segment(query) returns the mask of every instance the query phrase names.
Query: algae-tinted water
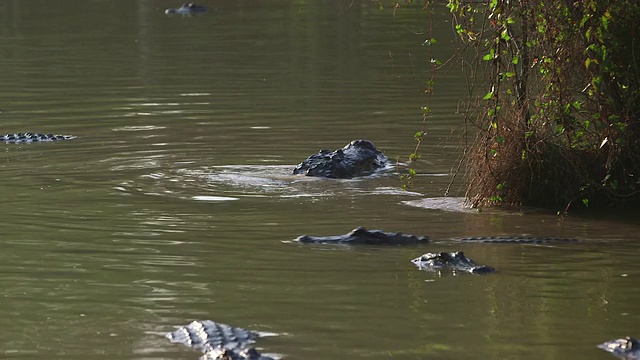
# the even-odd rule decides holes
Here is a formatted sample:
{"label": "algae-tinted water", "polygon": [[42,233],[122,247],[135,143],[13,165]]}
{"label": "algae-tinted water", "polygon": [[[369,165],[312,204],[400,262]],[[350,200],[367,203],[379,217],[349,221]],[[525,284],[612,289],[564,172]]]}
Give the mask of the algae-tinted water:
{"label": "algae-tinted water", "polygon": [[[371,358],[436,359],[506,359],[607,358],[595,344],[625,335],[640,336],[638,308],[638,227],[634,221],[568,219],[561,221],[543,212],[525,215],[501,211],[460,212],[457,199],[414,207],[405,202],[442,196],[460,152],[457,141],[462,117],[455,112],[466,91],[463,71],[453,66],[439,73],[418,177],[413,192],[403,192],[397,176],[389,175],[340,182],[292,177],[288,169],[321,148],[336,149],[357,138],[370,139],[392,159],[412,153],[412,134],[419,129],[431,54],[423,45],[427,19],[417,10],[382,11],[367,2],[252,2],[202,1],[214,11],[198,17],[165,16],[163,10],[180,4],[168,1],[7,1],[0,2],[0,116],[2,132],[36,131],[78,135],[70,142],[4,146],[0,158],[0,300],[0,359],[196,359],[198,354],[168,343],[160,334],[196,319],[211,319],[241,327],[282,334],[259,341],[262,350],[295,359]],[[330,235],[344,233],[357,226],[425,235],[435,238],[513,233],[584,238],[588,243],[554,246],[467,244],[380,248],[306,247],[285,242],[301,234]],[[475,261],[498,268],[492,276],[456,276],[418,271],[409,261],[424,252],[462,250]],[[448,15],[437,20],[435,56],[443,58],[454,50]],[[452,195],[462,195],[459,184]]]}

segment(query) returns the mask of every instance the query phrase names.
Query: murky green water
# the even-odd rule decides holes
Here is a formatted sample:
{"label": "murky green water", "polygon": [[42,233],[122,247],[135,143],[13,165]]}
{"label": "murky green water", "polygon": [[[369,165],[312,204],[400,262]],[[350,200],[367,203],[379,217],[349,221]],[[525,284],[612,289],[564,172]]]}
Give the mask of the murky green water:
{"label": "murky green water", "polygon": [[[462,72],[453,67],[439,74],[420,172],[413,192],[403,192],[395,175],[344,181],[324,181],[289,176],[293,165],[322,148],[336,149],[357,138],[369,138],[391,158],[406,157],[412,150],[411,135],[419,129],[430,55],[422,45],[426,22],[416,11],[381,12],[369,2],[202,1],[216,11],[197,17],[164,16],[163,9],[180,4],[166,0],[0,1],[0,116],[2,132],[36,131],[78,135],[70,142],[2,146],[0,157],[0,301],[0,359],[197,359],[198,353],[168,343],[160,334],[199,318],[280,334],[257,343],[263,350],[293,359],[385,358],[422,359],[603,359],[609,356],[595,348],[596,343],[626,335],[640,336],[638,220],[558,218],[541,211],[525,214],[503,211],[461,212],[456,201],[421,200],[441,196],[458,157],[459,100],[464,98]],[[559,246],[480,245],[441,243],[420,247],[384,248],[326,248],[286,243],[300,234],[326,235],[344,233],[357,226],[428,235],[436,239],[470,235],[525,234],[578,237],[588,242]],[[491,276],[455,276],[419,271],[408,261],[426,251],[461,250],[476,261],[499,269]],[[435,56],[448,55],[451,28],[445,15],[435,26],[441,44]]]}

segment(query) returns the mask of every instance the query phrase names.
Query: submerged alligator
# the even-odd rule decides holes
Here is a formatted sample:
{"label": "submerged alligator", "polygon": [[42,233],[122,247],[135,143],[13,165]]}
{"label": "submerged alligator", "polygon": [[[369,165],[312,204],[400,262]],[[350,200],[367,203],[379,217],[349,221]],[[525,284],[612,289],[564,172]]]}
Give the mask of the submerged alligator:
{"label": "submerged alligator", "polygon": [[462,251],[450,252],[427,253],[410,261],[421,270],[438,271],[444,269],[450,269],[454,271],[461,271],[476,274],[486,274],[495,272],[495,269],[491,267],[483,265],[479,265],[472,260],[466,257]]}
{"label": "submerged alligator", "polygon": [[378,150],[372,142],[368,140],[354,140],[342,148],[334,151],[322,150],[306,159],[295,167],[292,174],[303,174],[307,176],[321,177],[339,179],[353,178],[359,176],[369,175],[378,170],[385,168],[389,164],[389,160],[382,152]]}
{"label": "submerged alligator", "polygon": [[294,240],[300,243],[335,244],[356,244],[379,245],[400,245],[424,243],[429,243],[429,237],[409,235],[398,232],[386,232],[378,230],[368,230],[363,227],[357,227],[345,235],[329,236],[314,236],[304,235],[300,236]]}
{"label": "submerged alligator", "polygon": [[45,134],[26,132],[28,133],[13,133],[2,135],[0,135],[0,141],[7,143],[24,143],[43,142],[47,142],[63,140],[70,140],[76,138],[75,136],[67,135]]}
{"label": "submerged alligator", "polygon": [[599,344],[597,347],[610,353],[622,359],[629,360],[640,360],[640,341],[634,338],[630,337],[626,337]]}
{"label": "submerged alligator", "polygon": [[251,346],[261,335],[256,332],[208,320],[204,321],[194,321],[188,325],[183,326],[172,332],[164,336],[174,343],[180,343],[184,345],[198,350],[203,353],[199,360],[274,360],[273,358],[260,354],[256,349]]}
{"label": "submerged alligator", "polygon": [[[357,227],[345,235],[325,236],[316,236],[304,235],[297,237],[294,241],[301,243],[308,244],[365,245],[405,245],[429,243],[430,239],[425,236],[418,236],[400,233],[377,230],[368,230],[362,227]],[[463,252],[450,252],[428,253],[412,260],[417,267],[424,270],[438,271],[444,269],[448,269],[476,274],[485,274],[495,272],[494,268],[476,263],[465,256]],[[514,236],[470,237],[448,239],[449,241],[462,242],[496,243],[513,244],[536,244],[559,243],[571,243],[578,242],[578,239],[544,237],[522,236]]]}
{"label": "submerged alligator", "polygon": [[[335,244],[345,244],[392,245],[401,245],[423,243],[427,243],[431,241],[429,237],[423,236],[418,236],[396,232],[387,232],[379,230],[368,230],[363,227],[358,227],[343,235],[323,236],[302,235],[293,240],[302,243]],[[513,236],[488,236],[470,237],[452,238],[447,241],[460,242],[494,243],[517,244],[534,244],[557,243],[570,243],[579,242],[579,240],[570,238],[540,237],[515,235]]]}
{"label": "submerged alligator", "polygon": [[208,11],[207,7],[193,3],[184,3],[181,7],[177,8],[169,8],[165,10],[165,14],[169,15],[173,14],[190,15],[195,15],[200,13],[204,13]]}

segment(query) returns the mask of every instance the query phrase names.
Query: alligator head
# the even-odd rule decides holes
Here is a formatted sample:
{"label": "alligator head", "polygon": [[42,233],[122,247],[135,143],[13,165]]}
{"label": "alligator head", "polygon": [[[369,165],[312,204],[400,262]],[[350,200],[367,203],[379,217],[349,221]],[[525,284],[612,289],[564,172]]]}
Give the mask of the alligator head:
{"label": "alligator head", "polygon": [[424,243],[429,242],[429,238],[395,232],[386,232],[378,230],[368,230],[363,227],[357,227],[345,235],[325,236],[318,236],[302,235],[294,240],[301,243],[334,244],[353,244],[380,245],[404,245]]}
{"label": "alligator head", "polygon": [[302,174],[309,176],[331,178],[350,178],[367,175],[388,165],[388,160],[384,154],[376,148],[374,144],[368,140],[354,140],[342,148],[334,151],[322,150],[315,154],[310,156],[295,167],[292,174]]}
{"label": "alligator head", "polygon": [[462,251],[450,252],[428,253],[412,260],[412,263],[422,270],[438,271],[444,269],[449,269],[477,274],[485,274],[495,272],[495,269],[491,267],[483,265],[479,265],[472,260],[466,257]]}

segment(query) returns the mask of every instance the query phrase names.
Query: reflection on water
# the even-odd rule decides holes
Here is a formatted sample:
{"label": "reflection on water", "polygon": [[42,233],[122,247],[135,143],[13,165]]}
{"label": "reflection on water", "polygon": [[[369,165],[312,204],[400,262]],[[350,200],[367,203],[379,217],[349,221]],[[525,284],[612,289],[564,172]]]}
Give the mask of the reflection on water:
{"label": "reflection on water", "polygon": [[[406,192],[394,171],[363,179],[333,181],[290,175],[294,164],[323,148],[336,149],[355,139],[371,139],[391,160],[403,162],[413,149],[411,138],[422,120],[424,81],[430,57],[447,58],[452,29],[445,14],[434,26],[440,46],[429,55],[422,45],[427,24],[424,13],[413,8],[382,12],[371,2],[336,1],[304,3],[204,1],[214,11],[197,18],[165,17],[163,9],[177,5],[167,0],[109,1],[64,0],[58,1],[0,1],[0,113],[3,133],[22,131],[68,133],[78,137],[65,143],[6,145],[0,153],[0,228],[0,326],[0,359],[196,359],[198,354],[170,344],[160,335],[194,319],[209,319],[281,335],[260,341],[265,351],[294,359],[383,358],[425,359],[512,358],[602,358],[595,344],[627,334],[639,336],[637,242],[638,226],[634,219],[557,217],[544,211],[465,210],[459,197],[442,198],[458,154],[456,108],[465,82],[459,69],[444,69],[437,81],[433,110],[414,188]],[[461,244],[444,240],[422,247],[316,247],[287,243],[301,234],[343,234],[357,226],[424,235],[437,239],[476,235],[525,234],[579,238],[586,242],[560,246]],[[491,276],[442,276],[417,270],[409,261],[424,252],[458,251],[499,271]]]}
{"label": "reflection on water", "polygon": [[411,206],[427,209],[448,211],[459,212],[477,212],[477,210],[469,208],[465,203],[465,199],[462,197],[439,197],[437,198],[424,198],[417,200],[405,201],[404,204]]}

